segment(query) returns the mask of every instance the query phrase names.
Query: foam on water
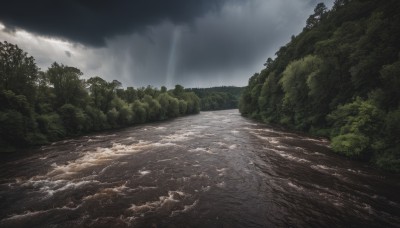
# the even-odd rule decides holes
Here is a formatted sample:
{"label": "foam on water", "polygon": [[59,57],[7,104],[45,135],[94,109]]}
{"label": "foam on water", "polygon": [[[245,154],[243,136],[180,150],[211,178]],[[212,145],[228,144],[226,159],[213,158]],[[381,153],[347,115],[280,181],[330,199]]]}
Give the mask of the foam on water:
{"label": "foam on water", "polygon": [[[48,196],[52,196],[56,193],[64,191],[73,189],[77,189],[83,186],[93,184],[98,184],[99,182],[94,180],[86,181],[87,180],[79,181],[62,180],[42,179],[35,179],[39,177],[34,177],[26,181],[22,182],[21,186],[24,187],[30,187],[37,188],[39,192],[47,194]],[[15,183],[18,184],[18,181]]]}
{"label": "foam on water", "polygon": [[14,214],[9,217],[2,219],[1,222],[6,222],[14,220],[22,220],[31,219],[34,217],[35,217],[46,214],[53,211],[63,211],[67,210],[68,211],[75,210],[81,206],[79,205],[76,207],[69,207],[65,206],[61,207],[57,207],[46,210],[30,211],[28,210],[21,214]]}
{"label": "foam on water", "polygon": [[40,215],[45,213],[49,211],[47,210],[42,210],[40,211],[26,211],[22,214],[14,214],[9,217],[2,220],[2,221],[15,220],[20,220],[29,218]]}
{"label": "foam on water", "polygon": [[93,136],[96,138],[106,138],[118,136],[115,134],[111,134],[109,135],[103,135]]}
{"label": "foam on water", "polygon": [[329,171],[333,171],[337,169],[335,169],[324,165],[311,165],[310,167],[317,170]]}
{"label": "foam on water", "polygon": [[216,184],[216,186],[220,188],[225,188],[226,186],[226,185],[225,181],[223,181]]}
{"label": "foam on water", "polygon": [[138,143],[130,145],[126,145],[117,143],[114,143],[111,148],[104,148],[98,147],[95,151],[91,151],[87,152],[81,157],[64,165],[57,165],[55,162],[53,165],[54,169],[48,172],[46,176],[61,178],[78,173],[83,170],[91,167],[103,164],[118,157],[124,156],[130,154],[138,152],[152,145],[150,141],[139,141]]}
{"label": "foam on water", "polygon": [[157,160],[157,162],[164,162],[174,160],[172,158],[169,158],[165,159]]}
{"label": "foam on water", "polygon": [[314,152],[313,154],[319,156],[326,156],[323,154],[318,152]]}
{"label": "foam on water", "polygon": [[194,137],[191,136],[197,135],[194,133],[196,132],[188,131],[186,132],[173,134],[165,136],[161,141],[164,142],[173,142],[186,141]]}
{"label": "foam on water", "polygon": [[97,142],[101,140],[98,139],[88,139],[87,142]]}
{"label": "foam on water", "polygon": [[289,154],[283,151],[271,148],[264,148],[266,149],[274,152],[284,158],[290,160],[302,163],[309,163],[310,161],[306,159],[296,157]]}
{"label": "foam on water", "polygon": [[151,173],[151,171],[149,170],[139,170],[138,172],[143,176]]}
{"label": "foam on water", "polygon": [[232,149],[236,149],[237,147],[237,145],[235,144],[231,145],[228,147],[228,148],[232,150]]}
{"label": "foam on water", "polygon": [[252,134],[254,135],[258,138],[266,141],[272,144],[277,144],[281,143],[275,138],[277,137],[268,137],[262,136],[256,133]]}
{"label": "foam on water", "polygon": [[213,152],[209,149],[211,148],[204,148],[198,147],[200,148],[191,149],[187,151],[192,152],[202,152],[210,154],[217,154]]}
{"label": "foam on water", "polygon": [[178,191],[168,191],[168,196],[161,196],[160,195],[159,200],[146,202],[142,204],[132,204],[127,210],[134,213],[134,215],[143,215],[148,212],[151,212],[156,211],[162,208],[167,208],[167,209],[172,207],[176,204],[180,202],[186,195],[184,192]]}
{"label": "foam on water", "polygon": [[223,168],[219,169],[216,169],[216,170],[219,174],[217,175],[221,176],[224,176],[226,173],[228,169],[229,168]]}
{"label": "foam on water", "polygon": [[289,180],[287,184],[289,184],[287,185],[299,191],[302,191],[303,189],[303,187],[297,185],[290,181]]}
{"label": "foam on water", "polygon": [[190,152],[207,152],[208,150],[209,149],[205,148],[198,147],[198,148],[187,150]]}
{"label": "foam on water", "polygon": [[117,186],[108,188],[104,188],[92,195],[89,195],[83,198],[84,201],[91,200],[99,198],[108,198],[112,195],[125,195],[125,192],[128,192],[133,190],[126,186],[126,181],[124,184]]}
{"label": "foam on water", "polygon": [[166,147],[179,146],[176,144],[171,142],[163,143],[157,142],[152,144],[151,145],[151,146],[158,147]]}
{"label": "foam on water", "polygon": [[252,129],[251,129],[247,127],[245,127],[245,129],[255,131],[259,131],[271,133],[276,133],[276,131],[272,129],[266,128]]}
{"label": "foam on water", "polygon": [[184,204],[184,208],[182,210],[178,210],[172,211],[171,216],[173,216],[178,215],[178,214],[187,212],[191,210],[198,204],[199,200],[196,200],[193,204],[185,205]]}

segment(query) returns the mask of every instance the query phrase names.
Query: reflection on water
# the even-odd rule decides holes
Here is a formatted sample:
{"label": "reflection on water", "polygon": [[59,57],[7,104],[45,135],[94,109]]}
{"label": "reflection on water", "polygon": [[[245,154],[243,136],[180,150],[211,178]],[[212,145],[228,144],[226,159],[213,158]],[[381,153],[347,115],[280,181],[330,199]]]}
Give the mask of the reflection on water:
{"label": "reflection on water", "polygon": [[375,226],[394,227],[400,224],[399,176],[383,174],[360,163],[347,160],[330,152],[328,141],[274,128],[242,118],[236,110],[213,112],[205,112],[195,116],[185,117],[170,121],[129,128],[116,132],[88,136],[54,143],[22,156],[11,157],[0,167],[0,227],[40,227],[57,225],[63,227],[82,226],[105,227],[152,227],[260,227],[283,226]]}

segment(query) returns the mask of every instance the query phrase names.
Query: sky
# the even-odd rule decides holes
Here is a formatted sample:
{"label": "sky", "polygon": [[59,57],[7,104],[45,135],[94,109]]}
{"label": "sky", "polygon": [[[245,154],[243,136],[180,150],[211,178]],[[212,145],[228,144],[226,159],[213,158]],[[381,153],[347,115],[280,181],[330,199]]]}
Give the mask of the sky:
{"label": "sky", "polygon": [[250,76],[262,69],[267,58],[274,58],[277,50],[291,40],[291,36],[300,33],[305,25],[308,17],[319,2],[323,2],[330,9],[334,0],[168,0],[118,0],[114,1],[100,0],[62,0],[58,1],[44,0],[13,0],[2,4],[0,11],[0,40],[16,44],[36,60],[37,65],[44,71],[55,61],[62,64],[79,68],[84,73],[83,78],[99,76],[108,81],[117,80],[125,87],[131,86],[136,87],[151,85],[155,87],[166,86],[172,89],[176,83],[188,88],[196,88],[218,86],[246,86]]}

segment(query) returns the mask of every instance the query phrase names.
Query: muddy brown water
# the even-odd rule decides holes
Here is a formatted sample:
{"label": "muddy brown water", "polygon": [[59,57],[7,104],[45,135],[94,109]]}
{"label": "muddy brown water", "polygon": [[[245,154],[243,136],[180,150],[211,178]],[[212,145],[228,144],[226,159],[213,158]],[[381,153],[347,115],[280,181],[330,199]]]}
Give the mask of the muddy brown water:
{"label": "muddy brown water", "polygon": [[400,227],[400,189],[399,176],[383,173],[368,167],[363,163],[348,160],[330,152],[328,141],[278,129],[241,117],[237,110],[203,112],[198,115],[178,118],[174,120],[126,128],[122,130],[62,141],[3,161],[0,170],[0,227],[288,227],[396,227]]}

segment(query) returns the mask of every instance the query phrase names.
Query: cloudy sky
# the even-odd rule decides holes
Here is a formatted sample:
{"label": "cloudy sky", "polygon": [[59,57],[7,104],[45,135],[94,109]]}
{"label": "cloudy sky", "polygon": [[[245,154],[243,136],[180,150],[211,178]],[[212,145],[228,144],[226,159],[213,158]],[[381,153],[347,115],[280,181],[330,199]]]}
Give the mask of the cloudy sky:
{"label": "cloudy sky", "polygon": [[117,79],[125,86],[137,87],[151,85],[158,87],[165,85],[171,89],[176,83],[188,87],[205,87],[225,85],[246,86],[249,77],[263,68],[263,64],[268,57],[274,58],[274,53],[289,41],[291,36],[300,33],[305,23],[317,3],[323,2],[330,8],[334,0],[168,0],[118,0],[114,1],[100,0],[67,0],[63,1],[41,0],[14,0],[2,4],[0,11],[0,40],[16,44],[35,58],[38,66],[45,71],[54,61],[79,68],[84,74],[84,78],[99,76],[109,81]]}

